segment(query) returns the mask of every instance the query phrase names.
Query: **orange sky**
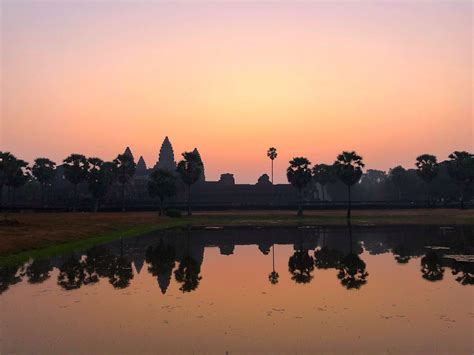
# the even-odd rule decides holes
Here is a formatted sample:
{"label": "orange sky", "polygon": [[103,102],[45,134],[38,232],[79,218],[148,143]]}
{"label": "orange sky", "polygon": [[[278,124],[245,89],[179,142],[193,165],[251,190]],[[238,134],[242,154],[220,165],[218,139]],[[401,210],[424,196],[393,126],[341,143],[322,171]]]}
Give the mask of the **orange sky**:
{"label": "orange sky", "polygon": [[223,172],[234,172],[237,182],[255,182],[262,173],[270,172],[266,151],[269,146],[276,146],[280,155],[276,161],[275,182],[284,182],[287,163],[293,156],[305,155],[313,162],[333,162],[339,151],[353,149],[363,156],[368,167],[384,169],[400,164],[411,167],[417,154],[429,152],[444,160],[452,150],[473,150],[472,98],[472,5],[470,1],[444,2],[362,2],[270,3],[116,3],[2,2],[2,98],[0,147],[30,161],[39,156],[47,156],[57,161],[74,152],[111,159],[129,145],[136,157],[143,155],[148,165],[154,165],[163,137],[168,134],[177,154],[198,147],[204,160],[207,178],[214,181]]}

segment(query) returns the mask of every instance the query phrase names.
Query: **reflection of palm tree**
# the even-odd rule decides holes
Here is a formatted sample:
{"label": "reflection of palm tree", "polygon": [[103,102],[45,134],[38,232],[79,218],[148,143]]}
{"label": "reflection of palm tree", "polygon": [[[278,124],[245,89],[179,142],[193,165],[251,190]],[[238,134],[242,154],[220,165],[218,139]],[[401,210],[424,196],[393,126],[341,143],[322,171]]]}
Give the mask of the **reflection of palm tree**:
{"label": "reflection of palm tree", "polygon": [[120,257],[116,257],[111,265],[109,275],[109,281],[113,286],[114,288],[121,289],[128,287],[130,284],[130,280],[133,279],[133,274],[131,265],[131,261],[126,258],[122,256],[118,256]]}
{"label": "reflection of palm tree", "polygon": [[452,268],[452,274],[456,276],[455,280],[461,284],[464,285],[474,285],[474,263],[472,262],[463,262],[455,261],[455,262]]}
{"label": "reflection of palm tree", "polygon": [[154,247],[150,246],[146,252],[146,261],[149,265],[148,270],[153,276],[157,277],[158,283],[163,294],[166,293],[167,288],[169,285],[171,278],[172,271],[175,266],[175,250],[173,246],[169,245],[165,245],[160,238],[158,245]]}
{"label": "reflection of palm tree", "polygon": [[186,255],[181,261],[178,268],[175,272],[175,278],[177,282],[182,284],[180,288],[181,292],[190,292],[196,290],[202,277],[199,275],[200,271],[200,266],[198,262],[191,257],[192,256]]}
{"label": "reflection of palm tree", "polygon": [[350,249],[350,253],[341,260],[338,269],[339,271],[337,276],[343,286],[347,289],[359,289],[363,285],[367,283],[367,276],[370,275],[366,271],[366,264],[357,254],[353,253],[352,240],[352,227],[349,221],[348,223],[349,235]]}
{"label": "reflection of palm tree", "polygon": [[339,268],[339,272],[337,276],[341,281],[341,283],[345,288],[350,289],[359,289],[363,285],[367,283],[366,277],[367,279],[368,274],[365,270],[366,266],[365,262],[356,254],[350,253],[345,257],[341,260],[341,264]]}
{"label": "reflection of palm tree", "polygon": [[429,251],[421,260],[421,270],[423,278],[429,281],[438,281],[443,279],[444,275],[444,268],[442,265],[442,261],[440,257],[433,251]]}
{"label": "reflection of palm tree", "polygon": [[50,261],[51,260],[34,260],[26,269],[26,275],[28,279],[28,282],[33,284],[37,283],[41,283],[45,281],[50,278],[50,272],[54,269]]}
{"label": "reflection of palm tree", "polygon": [[272,248],[272,258],[273,264],[272,262],[273,267],[273,271],[270,273],[268,277],[271,284],[273,284],[273,285],[278,283],[279,275],[275,270],[275,246],[273,243]]}
{"label": "reflection of palm tree", "polygon": [[70,290],[77,289],[81,287],[85,278],[84,269],[84,265],[76,257],[72,256],[59,268],[58,282],[57,280],[58,285],[66,290]]}
{"label": "reflection of palm tree", "polygon": [[411,258],[409,250],[406,246],[402,245],[400,245],[393,249],[393,254],[397,263],[401,264],[405,264],[408,263]]}
{"label": "reflection of palm tree", "polygon": [[309,283],[313,277],[311,273],[314,269],[314,258],[308,254],[308,250],[300,250],[295,251],[293,255],[289,259],[288,266],[290,274],[292,275],[291,279],[297,283]]}
{"label": "reflection of palm tree", "polygon": [[7,290],[10,286],[15,284],[21,281],[22,279],[21,274],[20,276],[18,272],[20,268],[19,266],[2,266],[4,267],[0,267],[0,294],[1,294]]}

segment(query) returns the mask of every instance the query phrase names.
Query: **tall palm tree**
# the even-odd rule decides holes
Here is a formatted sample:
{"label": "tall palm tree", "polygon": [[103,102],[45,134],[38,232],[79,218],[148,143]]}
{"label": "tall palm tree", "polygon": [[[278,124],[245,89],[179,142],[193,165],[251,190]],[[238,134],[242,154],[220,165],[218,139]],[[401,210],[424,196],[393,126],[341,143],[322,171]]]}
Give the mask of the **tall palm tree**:
{"label": "tall palm tree", "polygon": [[[8,187],[8,191],[7,196],[11,199],[10,203],[13,205],[15,200],[15,193],[17,189],[25,185],[30,178],[30,174],[28,166],[28,163],[20,159],[16,159],[12,163],[12,168],[7,176],[6,185]],[[10,198],[10,189],[12,189],[12,195]]]}
{"label": "tall palm tree", "polygon": [[308,185],[311,180],[311,170],[309,167],[311,163],[307,158],[301,157],[297,157],[289,162],[290,165],[287,170],[287,178],[290,183],[298,190],[298,198],[299,202],[297,216],[303,216],[302,201],[302,192],[304,188]]}
{"label": "tall palm tree", "polygon": [[41,187],[41,203],[43,207],[45,203],[46,190],[48,186],[50,186],[56,174],[56,168],[55,170],[56,163],[46,158],[37,158],[34,162],[32,169],[32,173],[39,183]]}
{"label": "tall palm tree", "polygon": [[116,173],[115,164],[111,162],[105,162],[98,158],[89,158],[88,161],[89,165],[88,176],[87,175],[88,188],[92,195],[94,199],[94,204],[93,211],[97,212],[99,205],[100,200],[106,196],[116,177]]}
{"label": "tall palm tree", "polygon": [[436,156],[429,154],[423,154],[416,158],[417,175],[423,180],[428,190],[429,202],[431,205],[431,195],[429,187],[431,183],[438,174],[439,170],[439,165]]}
{"label": "tall palm tree", "polygon": [[274,161],[277,157],[277,152],[276,148],[272,147],[270,147],[267,152],[267,156],[270,158],[271,162],[271,179],[272,185],[274,182],[274,168],[273,170]]}
{"label": "tall palm tree", "polygon": [[347,218],[350,219],[351,217],[351,187],[361,179],[362,173],[362,168],[365,166],[362,160],[362,157],[358,155],[355,151],[349,152],[345,151],[338,155],[337,159],[334,164],[338,178],[347,186],[348,190],[348,203]]}
{"label": "tall palm tree", "polygon": [[279,275],[278,272],[275,271],[275,244],[273,244],[272,247],[272,264],[273,268],[271,273],[270,273],[268,277],[271,284],[277,284],[279,279]]}
{"label": "tall palm tree", "polygon": [[188,216],[192,216],[191,205],[191,187],[194,183],[198,181],[203,171],[203,164],[201,159],[199,155],[194,152],[182,152],[183,159],[178,163],[177,167],[177,171],[181,178],[183,182],[187,185],[188,189]]}
{"label": "tall palm tree", "polygon": [[87,179],[88,171],[89,164],[87,159],[84,155],[78,154],[72,154],[63,160],[64,166],[64,176],[67,180],[73,184],[74,188],[74,192],[73,211],[75,212],[77,208],[77,187],[79,184]]}
{"label": "tall palm tree", "polygon": [[119,154],[113,162],[115,165],[117,180],[120,183],[121,187],[122,213],[125,211],[125,187],[129,182],[132,178],[135,172],[136,168],[136,164],[133,157],[129,154]]}
{"label": "tall palm tree", "polygon": [[460,188],[460,208],[463,209],[464,207],[464,199],[465,191],[471,186],[474,181],[474,154],[469,153],[465,151],[456,151],[449,155],[448,168],[448,172],[451,178],[452,178],[459,184]]}

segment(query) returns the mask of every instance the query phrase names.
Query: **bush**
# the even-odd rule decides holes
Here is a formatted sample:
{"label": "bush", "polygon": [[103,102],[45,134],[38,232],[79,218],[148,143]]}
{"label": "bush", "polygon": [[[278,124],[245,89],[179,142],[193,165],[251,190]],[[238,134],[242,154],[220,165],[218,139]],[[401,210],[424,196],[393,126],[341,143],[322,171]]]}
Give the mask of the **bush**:
{"label": "bush", "polygon": [[181,211],[182,210],[174,209],[168,209],[166,212],[166,216],[174,218],[178,218],[182,216]]}

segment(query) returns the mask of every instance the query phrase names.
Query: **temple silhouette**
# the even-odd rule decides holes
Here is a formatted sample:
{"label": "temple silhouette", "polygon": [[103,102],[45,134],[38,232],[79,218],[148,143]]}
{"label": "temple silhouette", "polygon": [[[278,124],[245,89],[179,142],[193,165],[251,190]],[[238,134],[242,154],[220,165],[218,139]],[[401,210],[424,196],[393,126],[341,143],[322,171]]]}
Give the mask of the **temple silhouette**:
{"label": "temple silhouette", "polygon": [[[205,162],[203,161],[204,169],[197,183],[192,186],[192,195],[193,204],[204,206],[212,205],[233,206],[250,206],[274,204],[286,205],[298,202],[298,196],[296,190],[289,184],[278,184],[272,185],[268,174],[262,174],[254,184],[237,184],[234,175],[228,172],[222,173],[218,181],[207,181],[205,177]],[[156,169],[162,169],[176,174],[176,156],[170,139],[167,135],[163,141],[156,162],[148,166],[142,155],[137,160],[129,146],[125,148],[124,154],[128,155],[137,161],[136,173],[128,187],[128,198],[131,203],[144,204],[152,203],[147,191],[147,183],[149,175]],[[319,184],[314,184],[304,193],[304,198],[308,201],[315,201],[320,199],[321,191]],[[178,204],[185,201],[185,187],[179,183],[177,196],[170,201],[171,204]],[[331,195],[326,192],[326,199],[331,201]],[[194,148],[193,152],[200,156],[198,149]]]}

